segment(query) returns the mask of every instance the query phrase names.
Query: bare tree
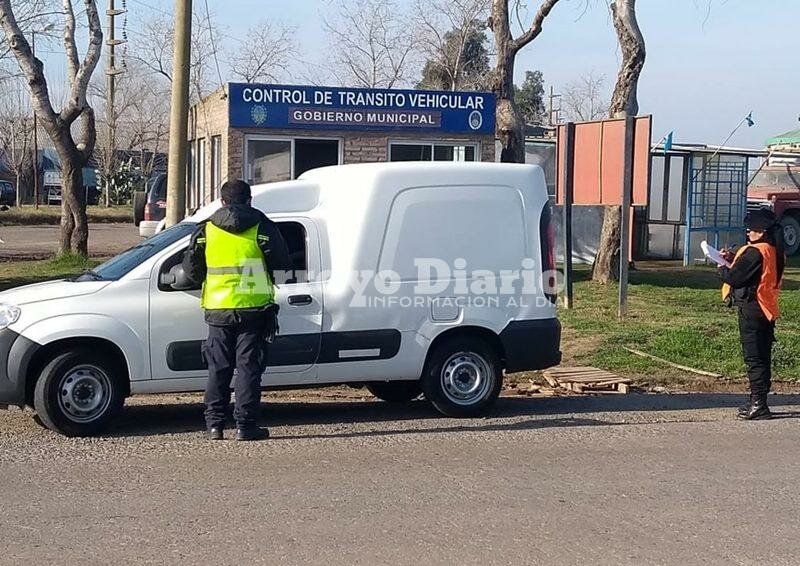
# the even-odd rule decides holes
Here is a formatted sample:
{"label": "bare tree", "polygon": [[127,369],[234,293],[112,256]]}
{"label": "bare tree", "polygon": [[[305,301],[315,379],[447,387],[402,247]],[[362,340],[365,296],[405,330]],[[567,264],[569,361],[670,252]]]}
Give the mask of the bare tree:
{"label": "bare tree", "polygon": [[[432,71],[446,80],[449,90],[470,89],[482,86],[486,79],[483,73],[470,71],[469,48],[477,36],[482,41],[484,36],[485,22],[489,14],[490,0],[417,0],[415,6],[414,26],[418,29],[415,42],[426,59],[426,71],[430,65]],[[483,57],[488,58],[484,49]]]}
{"label": "bare tree", "polygon": [[331,56],[337,65],[332,72],[341,84],[364,87],[376,87],[391,88],[405,83],[412,63],[414,42],[408,19],[404,17],[392,0],[338,0],[337,11],[332,19],[323,18],[323,26],[329,38]]}
{"label": "bare tree", "polygon": [[0,96],[0,156],[5,164],[15,176],[15,185],[16,203],[21,204],[24,199],[23,192],[33,181],[33,121],[30,106],[26,97],[23,93],[24,88],[19,79],[7,79],[4,83],[5,89]]}
{"label": "bare tree", "polygon": [[[218,80],[214,78],[215,57],[219,57],[220,31],[211,22],[205,13],[195,12],[193,16],[191,47],[190,74],[191,96],[194,103],[214,89]],[[154,15],[143,21],[141,34],[136,35],[131,43],[132,57],[146,67],[172,82],[173,21]]]}
{"label": "bare tree", "polygon": [[[34,110],[53,144],[61,162],[62,203],[60,253],[74,252],[83,255],[88,254],[88,229],[85,198],[83,191],[83,169],[94,150],[96,135],[94,112],[87,98],[88,85],[100,57],[102,45],[102,30],[95,0],[85,0],[83,13],[86,19],[88,40],[83,61],[79,55],[76,40],[76,19],[71,0],[62,0],[64,16],[63,36],[69,91],[68,99],[59,112],[54,109],[49,94],[42,61],[34,57],[17,20],[10,0],[0,0],[0,20],[7,43],[15,57],[29,86]],[[80,127],[73,133],[73,126],[80,118]]]}
{"label": "bare tree", "polygon": [[240,81],[250,83],[266,80],[277,81],[276,71],[287,72],[290,60],[296,49],[293,39],[295,33],[294,29],[280,24],[276,24],[263,19],[248,30],[243,44],[237,47],[229,52],[230,74]]}
{"label": "bare tree", "polygon": [[108,129],[105,122],[106,88],[106,81],[96,81],[91,87],[94,104],[102,118],[98,118],[99,133],[94,157],[105,180],[114,175],[119,164],[116,155],[117,150],[124,150],[128,153],[137,152],[142,175],[147,178],[152,172],[159,153],[165,151],[169,132],[169,117],[170,83],[164,76],[147,68],[135,59],[126,65],[126,72],[117,77],[117,92],[115,100],[114,115],[116,126],[116,147],[109,149]]}
{"label": "bare tree", "polygon": [[602,119],[608,115],[608,103],[603,94],[603,87],[606,77],[591,70],[579,79],[569,83],[562,89],[562,103],[566,120],[571,121],[589,121]]}
{"label": "bare tree", "polygon": [[[622,61],[608,112],[610,118],[623,118],[636,115],[638,111],[637,89],[639,77],[645,61],[645,48],[644,39],[635,16],[635,0],[616,0],[609,5],[622,54]],[[620,240],[622,213],[621,206],[606,206],[598,250],[593,267],[592,280],[604,283],[618,279],[618,266],[623,256],[627,262],[627,253],[620,250]]]}
{"label": "bare tree", "polygon": [[[543,23],[559,0],[542,0],[528,28],[515,39],[512,35],[509,16],[511,0],[492,0],[491,14],[489,24],[495,38],[496,64],[493,75],[493,89],[497,97],[496,124],[496,136],[502,143],[501,161],[524,163],[524,145],[523,122],[514,101],[514,66],[517,52],[537,38],[542,31]],[[520,12],[520,1],[515,0],[514,4],[518,17]]]}

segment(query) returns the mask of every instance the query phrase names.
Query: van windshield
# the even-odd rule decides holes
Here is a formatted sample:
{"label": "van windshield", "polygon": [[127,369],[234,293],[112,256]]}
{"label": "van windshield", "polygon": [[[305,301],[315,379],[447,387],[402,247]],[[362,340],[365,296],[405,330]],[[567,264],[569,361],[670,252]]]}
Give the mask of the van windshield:
{"label": "van windshield", "polygon": [[190,222],[181,222],[147,239],[103,263],[92,270],[86,272],[77,278],[76,281],[99,280],[117,280],[148,259],[174,243],[191,234],[196,227],[196,223]]}

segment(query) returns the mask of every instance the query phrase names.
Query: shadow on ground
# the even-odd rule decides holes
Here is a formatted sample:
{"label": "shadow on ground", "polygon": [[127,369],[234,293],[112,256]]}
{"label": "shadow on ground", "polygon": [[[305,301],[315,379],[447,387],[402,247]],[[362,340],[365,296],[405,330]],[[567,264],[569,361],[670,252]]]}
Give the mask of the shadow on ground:
{"label": "shadow on ground", "polygon": [[[590,417],[599,413],[648,412],[736,408],[742,403],[744,396],[739,394],[720,394],[699,393],[669,395],[635,394],[623,396],[600,396],[545,398],[501,398],[485,417],[459,420],[443,418],[424,400],[403,404],[391,404],[378,401],[326,402],[270,402],[268,397],[263,405],[262,420],[266,426],[292,427],[314,425],[331,425],[331,431],[279,436],[283,438],[335,438],[434,433],[504,431],[576,426],[607,426],[621,424],[611,419],[602,420]],[[142,436],[203,431],[203,407],[199,403],[130,405],[109,430],[108,436]],[[770,397],[772,406],[800,406],[800,395],[776,395]],[[385,426],[378,430],[341,430],[348,425],[394,423],[390,428]],[[800,411],[775,411],[776,418],[800,418]],[[421,420],[441,424],[424,427],[401,424]],[[532,417],[524,420],[505,421],[521,417]]]}

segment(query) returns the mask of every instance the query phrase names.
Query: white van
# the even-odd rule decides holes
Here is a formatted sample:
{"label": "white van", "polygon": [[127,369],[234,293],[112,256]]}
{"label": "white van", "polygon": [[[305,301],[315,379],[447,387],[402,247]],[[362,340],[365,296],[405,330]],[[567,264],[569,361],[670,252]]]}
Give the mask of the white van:
{"label": "white van", "polygon": [[[277,286],[280,334],[270,350],[269,365],[261,383],[266,388],[337,384],[364,384],[375,396],[388,401],[408,401],[423,393],[441,413],[456,416],[481,413],[500,393],[503,372],[547,368],[560,362],[560,327],[556,314],[554,290],[549,289],[554,273],[550,208],[543,173],[537,166],[481,163],[394,163],[335,166],[308,171],[298,180],[253,187],[253,204],[277,222],[288,244],[295,268]],[[221,206],[216,202],[75,279],[41,283],[0,292],[0,404],[33,406],[46,426],[69,436],[97,434],[122,407],[126,397],[134,394],[203,391],[208,373],[200,348],[207,332],[199,302],[199,289],[188,289],[179,263],[194,227]]]}

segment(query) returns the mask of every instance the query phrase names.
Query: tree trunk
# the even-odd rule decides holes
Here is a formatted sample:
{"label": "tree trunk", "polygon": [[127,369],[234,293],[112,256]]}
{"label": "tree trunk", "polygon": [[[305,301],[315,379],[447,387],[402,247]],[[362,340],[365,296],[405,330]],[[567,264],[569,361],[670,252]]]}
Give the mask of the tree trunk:
{"label": "tree trunk", "polygon": [[85,197],[83,183],[83,164],[81,158],[76,156],[67,164],[62,156],[62,165],[61,178],[62,186],[61,253],[70,252],[86,256],[88,252],[88,226],[85,205]]}
{"label": "tree trunk", "polygon": [[[635,16],[635,0],[617,0],[609,4],[622,55],[622,61],[609,108],[609,117],[614,118],[623,118],[636,115],[639,111],[637,98],[638,80],[645,61],[645,44]],[[619,274],[621,206],[606,206],[604,212],[603,226],[593,269],[592,280],[604,283],[617,280]],[[624,260],[628,259],[626,251]]]}
{"label": "tree trunk", "polygon": [[516,52],[508,23],[508,0],[494,0],[492,10],[492,28],[495,39],[496,55],[496,65],[493,78],[493,89],[496,95],[496,137],[501,143],[501,162],[525,163],[523,122],[516,107],[514,100],[514,91],[513,78]]}
{"label": "tree trunk", "polygon": [[604,216],[599,245],[592,269],[592,280],[605,284],[614,281],[618,281],[620,254],[621,220],[621,207],[616,205],[604,207]]}
{"label": "tree trunk", "polygon": [[622,56],[622,61],[609,107],[609,115],[613,118],[623,118],[627,116],[634,116],[639,112],[637,93],[639,77],[645,62],[646,53],[644,39],[635,16],[635,0],[616,0],[610,4],[611,15],[616,32]]}

